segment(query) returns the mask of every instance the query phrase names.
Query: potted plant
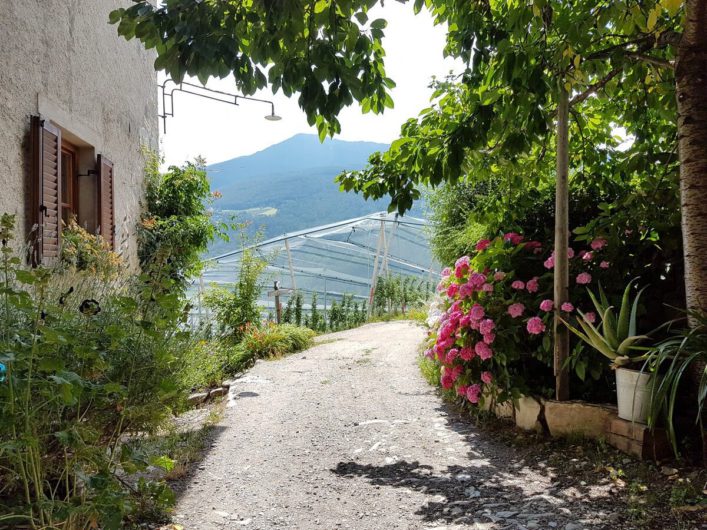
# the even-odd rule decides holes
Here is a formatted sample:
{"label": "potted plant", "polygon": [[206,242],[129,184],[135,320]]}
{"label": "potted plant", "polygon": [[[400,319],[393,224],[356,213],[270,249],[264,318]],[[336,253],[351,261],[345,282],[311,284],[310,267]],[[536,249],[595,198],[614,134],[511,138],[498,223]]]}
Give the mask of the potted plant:
{"label": "potted plant", "polygon": [[631,303],[630,292],[634,283],[633,279],[626,287],[623,294],[621,305],[618,315],[610,304],[602,288],[599,288],[599,300],[589,289],[588,291],[596,310],[601,323],[595,326],[595,317],[577,310],[580,316],[577,320],[580,329],[565,323],[571,331],[586,343],[609,359],[616,372],[618,414],[620,418],[640,423],[647,423],[651,375],[640,368],[639,364],[647,358],[646,352],[649,348],[637,344],[641,341],[647,339],[648,335],[637,335],[636,316],[639,301],[643,288]]}
{"label": "potted plant", "polygon": [[686,382],[696,387],[696,401],[695,405],[696,419],[703,437],[703,450],[707,447],[703,422],[704,405],[707,398],[707,314],[693,310],[688,313],[692,328],[679,330],[672,336],[659,343],[647,354],[646,366],[653,375],[649,389],[649,401],[648,426],[654,430],[659,421],[664,418],[670,442],[677,458],[678,450],[674,424],[675,405],[681,394],[678,390],[684,382],[685,376],[692,377],[692,381]]}

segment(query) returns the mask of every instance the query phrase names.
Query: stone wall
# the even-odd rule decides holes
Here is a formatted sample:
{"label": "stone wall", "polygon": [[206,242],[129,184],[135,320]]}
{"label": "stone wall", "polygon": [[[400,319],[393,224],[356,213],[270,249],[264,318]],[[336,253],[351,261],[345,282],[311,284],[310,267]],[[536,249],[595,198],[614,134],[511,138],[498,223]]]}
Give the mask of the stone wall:
{"label": "stone wall", "polygon": [[[117,35],[116,27],[108,24],[109,11],[130,4],[129,0],[5,0],[0,8],[0,64],[3,70],[0,79],[0,212],[16,213],[25,238],[34,221],[28,214],[31,210],[30,116],[37,115],[59,126],[64,137],[79,147],[79,173],[84,174],[95,165],[95,155],[102,154],[114,163],[116,241],[131,262],[135,260],[134,226],[139,217],[143,186],[143,159],[141,145],[158,148],[157,95],[153,53],[145,51],[138,41],[127,42]],[[83,207],[84,219],[78,219],[87,229],[95,229],[90,211],[96,182],[93,176],[79,177],[79,209]]]}

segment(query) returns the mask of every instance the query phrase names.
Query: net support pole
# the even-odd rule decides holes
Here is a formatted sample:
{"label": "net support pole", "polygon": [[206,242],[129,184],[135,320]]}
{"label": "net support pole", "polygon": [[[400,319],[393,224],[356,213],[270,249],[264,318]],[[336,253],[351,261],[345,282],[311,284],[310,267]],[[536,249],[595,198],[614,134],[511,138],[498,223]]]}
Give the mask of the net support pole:
{"label": "net support pole", "polygon": [[288,260],[288,265],[290,274],[291,282],[291,287],[294,291],[297,289],[296,285],[294,272],[292,262],[291,249],[290,251],[289,239],[285,239],[285,246],[287,254]]}
{"label": "net support pole", "polygon": [[372,310],[374,294],[377,282],[379,259],[380,254],[381,250],[385,237],[384,233],[385,231],[385,224],[383,220],[379,223],[381,224],[379,234],[375,258],[374,259],[373,271],[371,281],[371,285],[369,297],[369,302],[367,310],[368,315],[366,316],[370,317],[372,313]]}

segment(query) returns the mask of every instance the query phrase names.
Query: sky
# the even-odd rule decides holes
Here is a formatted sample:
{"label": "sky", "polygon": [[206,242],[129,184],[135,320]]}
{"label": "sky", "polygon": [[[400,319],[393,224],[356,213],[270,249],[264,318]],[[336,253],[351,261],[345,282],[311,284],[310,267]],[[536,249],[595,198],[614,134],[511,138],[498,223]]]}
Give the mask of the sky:
{"label": "sky", "polygon": [[[174,117],[167,117],[167,133],[160,132],[161,151],[165,159],[165,165],[180,164],[197,156],[204,156],[210,164],[253,153],[285,140],[298,133],[316,134],[316,128],[307,125],[306,117],[297,104],[297,97],[287,98],[281,93],[274,95],[267,89],[252,96],[273,101],[276,114],[283,118],[278,122],[265,121],[264,116],[270,113],[270,105],[242,100],[237,107],[182,93],[175,93]],[[389,23],[385,31],[386,66],[387,74],[398,84],[392,93],[396,108],[386,110],[383,115],[362,114],[357,103],[343,110],[339,116],[343,131],[335,137],[345,140],[362,140],[389,143],[398,137],[401,124],[428,106],[431,91],[428,86],[433,76],[443,77],[453,70],[460,71],[461,64],[443,56],[446,28],[433,25],[431,16],[424,10],[415,17],[410,5],[388,0],[383,7],[377,7],[369,12],[369,19],[384,17]],[[237,94],[232,77],[221,80],[210,80],[206,87]]]}

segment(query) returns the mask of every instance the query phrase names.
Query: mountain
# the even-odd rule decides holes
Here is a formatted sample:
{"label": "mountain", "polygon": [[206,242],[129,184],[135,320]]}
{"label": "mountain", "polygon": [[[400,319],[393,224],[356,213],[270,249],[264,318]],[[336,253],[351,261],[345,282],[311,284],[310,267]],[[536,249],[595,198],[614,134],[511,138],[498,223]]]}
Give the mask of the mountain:
{"label": "mountain", "polygon": [[[220,192],[221,196],[214,204],[216,220],[225,220],[235,215],[240,220],[252,221],[253,229],[261,228],[266,239],[277,235],[359,216],[387,209],[388,200],[366,201],[358,194],[341,192],[334,179],[342,170],[356,170],[364,167],[370,154],[388,148],[386,144],[359,141],[355,142],[328,139],[321,143],[316,135],[299,134],[256,153],[207,166],[212,190]],[[210,250],[211,256],[233,249],[233,243],[217,241]]]}

